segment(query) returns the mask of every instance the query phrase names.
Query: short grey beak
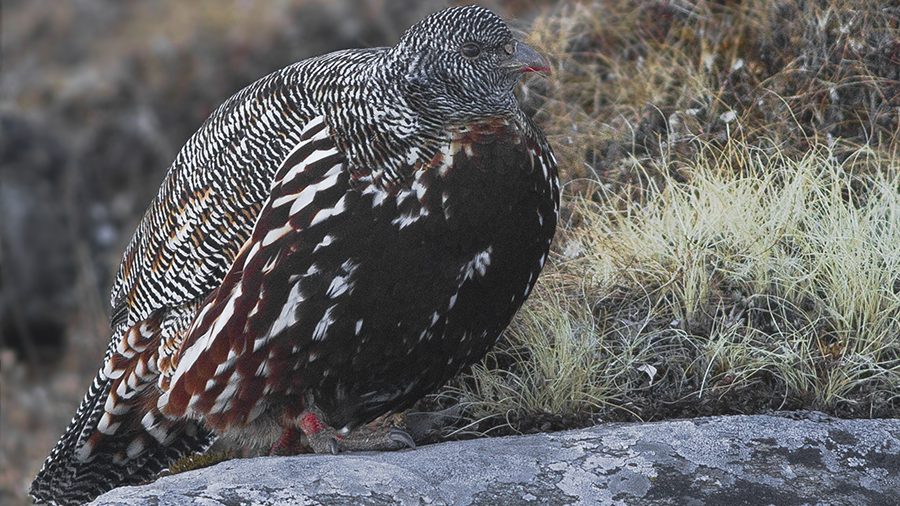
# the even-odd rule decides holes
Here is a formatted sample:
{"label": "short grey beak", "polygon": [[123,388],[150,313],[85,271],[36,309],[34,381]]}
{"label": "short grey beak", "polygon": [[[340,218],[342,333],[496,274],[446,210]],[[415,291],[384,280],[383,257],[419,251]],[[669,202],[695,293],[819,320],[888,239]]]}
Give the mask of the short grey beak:
{"label": "short grey beak", "polygon": [[550,69],[549,64],[543,56],[526,44],[520,41],[514,41],[515,48],[513,53],[508,60],[503,63],[503,67],[513,71],[523,72],[532,72],[549,73]]}

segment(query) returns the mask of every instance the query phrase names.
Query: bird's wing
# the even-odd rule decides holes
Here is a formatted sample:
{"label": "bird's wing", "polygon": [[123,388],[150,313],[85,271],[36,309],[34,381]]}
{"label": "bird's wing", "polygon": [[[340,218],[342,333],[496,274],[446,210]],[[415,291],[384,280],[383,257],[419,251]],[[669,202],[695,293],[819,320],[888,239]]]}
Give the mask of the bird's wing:
{"label": "bird's wing", "polygon": [[[161,420],[148,424],[143,403],[154,396],[158,359],[170,351],[164,327],[181,314],[189,325],[196,306],[220,283],[232,261],[251,232],[284,154],[299,142],[301,130],[313,112],[299,109],[301,101],[284,98],[296,88],[296,65],[269,75],[240,91],[219,107],[183,147],[127,247],[112,292],[112,334],[104,362],[77,412],[32,485],[31,493],[37,500],[79,504],[118,484],[138,482],[150,478],[174,459],[207,446],[211,435],[194,421]],[[182,323],[167,331],[178,335],[185,327]]]}
{"label": "bird's wing", "polygon": [[170,169],[157,195],[150,205],[124,253],[111,295],[113,327],[123,324],[134,325],[160,308],[177,306],[190,301],[203,298],[219,284],[241,246],[249,236],[263,203],[268,196],[272,179],[284,155],[299,139],[299,133],[311,114],[298,108],[297,101],[285,99],[284,94],[291,86],[290,79],[294,76],[289,67],[264,78],[240,91],[222,105],[187,143]]}
{"label": "bird's wing", "polygon": [[114,328],[121,324],[133,326],[161,308],[169,308],[205,298],[223,279],[236,254],[249,236],[263,204],[269,196],[271,183],[286,156],[300,140],[300,134],[307,122],[320,113],[312,88],[364,68],[386,48],[344,50],[301,61],[266,76],[241,90],[220,106],[191,138],[180,152],[125,251],[111,295],[111,321]]}
{"label": "bird's wing", "polygon": [[328,242],[323,232],[316,234],[304,233],[317,224],[339,215],[353,194],[347,190],[353,175],[346,169],[344,156],[336,147],[324,118],[318,116],[308,123],[301,134],[301,141],[281,165],[272,184],[271,195],[265,203],[252,233],[237,255],[222,283],[205,302],[174,361],[177,365],[158,405],[165,415],[182,416],[191,412],[203,412],[205,423],[212,427],[249,422],[263,409],[259,402],[269,382],[278,378],[275,369],[282,366],[265,345],[276,335],[297,321],[296,310],[304,297],[299,290],[300,283],[280,271],[265,279],[269,274],[284,267],[279,260],[307,249],[310,253],[318,246]]}

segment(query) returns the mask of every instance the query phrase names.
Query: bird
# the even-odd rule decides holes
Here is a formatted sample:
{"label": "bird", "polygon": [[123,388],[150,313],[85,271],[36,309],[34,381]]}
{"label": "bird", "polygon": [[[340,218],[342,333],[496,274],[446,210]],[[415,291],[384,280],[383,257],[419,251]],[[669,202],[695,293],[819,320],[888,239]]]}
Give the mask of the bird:
{"label": "bird", "polygon": [[343,50],[299,61],[248,85],[219,106],[180,150],[126,248],[111,291],[110,341],[101,366],[77,411],[29,489],[36,503],[82,504],[115,487],[149,481],[178,458],[204,451],[219,437],[279,454],[295,452],[299,446],[318,453],[361,450],[396,450],[415,446],[408,433],[396,427],[355,437],[377,417],[403,411],[485,356],[530,294],[547,259],[557,224],[560,196],[557,162],[547,138],[519,105],[515,90],[524,73],[550,71],[546,58],[515,36],[503,19],[483,6],[451,7],[429,15],[407,29],[394,46]]}

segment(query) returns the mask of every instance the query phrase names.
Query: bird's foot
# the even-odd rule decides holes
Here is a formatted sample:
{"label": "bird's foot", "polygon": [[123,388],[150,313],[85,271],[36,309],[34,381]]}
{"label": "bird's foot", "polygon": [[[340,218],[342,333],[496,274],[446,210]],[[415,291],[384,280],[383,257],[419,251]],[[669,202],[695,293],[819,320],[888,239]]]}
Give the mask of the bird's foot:
{"label": "bird's foot", "polygon": [[462,408],[458,405],[441,411],[423,412],[415,412],[409,411],[401,413],[385,415],[368,424],[358,428],[346,435],[343,440],[339,441],[341,448],[357,451],[388,451],[409,448],[415,449],[417,444],[429,443],[438,441],[447,428],[452,427],[462,416]]}
{"label": "bird's foot", "polygon": [[[404,418],[401,414],[381,417],[370,423],[357,428],[347,433],[340,432],[319,423],[318,428],[310,418],[301,421],[301,427],[306,435],[313,450],[317,453],[331,453],[335,454],[342,451],[393,451],[416,447],[415,441],[405,429]],[[305,421],[310,430],[303,429]]]}
{"label": "bird's foot", "polygon": [[286,427],[283,431],[280,437],[271,447],[269,453],[270,456],[286,456],[309,452],[309,448],[303,440],[303,434],[301,430],[295,427]]}
{"label": "bird's foot", "polygon": [[462,418],[462,406],[457,405],[438,411],[409,411],[404,414],[404,426],[413,439],[420,443],[428,443],[440,441],[456,424]]}
{"label": "bird's foot", "polygon": [[403,415],[393,415],[380,418],[373,422],[346,433],[336,430],[322,422],[319,416],[312,412],[306,412],[299,417],[299,427],[286,428],[279,439],[271,448],[270,455],[289,455],[311,451],[318,454],[336,454],[343,451],[392,451],[416,447],[416,442],[405,429]]}

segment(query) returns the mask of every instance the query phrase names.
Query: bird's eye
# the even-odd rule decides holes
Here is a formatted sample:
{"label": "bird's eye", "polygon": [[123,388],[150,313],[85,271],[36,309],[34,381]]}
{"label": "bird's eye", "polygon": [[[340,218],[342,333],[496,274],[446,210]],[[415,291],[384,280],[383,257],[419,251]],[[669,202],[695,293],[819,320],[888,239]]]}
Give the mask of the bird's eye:
{"label": "bird's eye", "polygon": [[508,55],[513,55],[515,51],[515,44],[511,42],[506,44],[503,47],[504,52]]}
{"label": "bird's eye", "polygon": [[466,58],[473,59],[479,56],[481,52],[481,47],[477,43],[469,42],[462,45],[460,49],[461,54]]}

